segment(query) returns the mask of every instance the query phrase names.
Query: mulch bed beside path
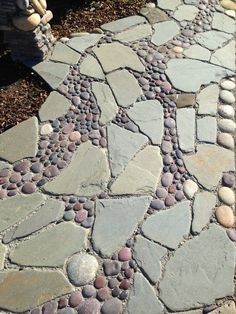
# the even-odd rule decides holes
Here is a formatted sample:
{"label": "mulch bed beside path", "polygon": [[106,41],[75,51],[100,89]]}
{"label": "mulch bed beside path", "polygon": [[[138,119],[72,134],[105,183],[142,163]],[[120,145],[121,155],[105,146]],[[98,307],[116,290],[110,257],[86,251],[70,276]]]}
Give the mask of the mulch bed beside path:
{"label": "mulch bed beside path", "polygon": [[[32,116],[36,115],[39,109],[47,97],[50,91],[46,84],[27,68],[22,65],[11,61],[10,52],[1,42],[1,33],[0,35],[0,125],[0,133],[27,119]],[[89,32],[104,23],[124,17],[137,14],[145,3],[151,2],[147,0],[114,0],[92,1],[67,0],[66,2],[62,0],[48,0],[48,6],[53,12],[54,18],[51,22],[53,33],[56,38],[69,37],[72,32],[86,31]]]}

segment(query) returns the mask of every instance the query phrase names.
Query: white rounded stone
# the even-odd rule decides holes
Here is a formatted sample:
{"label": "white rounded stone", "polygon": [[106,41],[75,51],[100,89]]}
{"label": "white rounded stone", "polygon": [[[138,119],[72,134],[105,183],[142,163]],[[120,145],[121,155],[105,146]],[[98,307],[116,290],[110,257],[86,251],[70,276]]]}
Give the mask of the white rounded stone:
{"label": "white rounded stone", "polygon": [[229,90],[234,90],[235,88],[235,83],[233,81],[229,80],[224,80],[226,81],[222,81],[220,85],[222,89]]}
{"label": "white rounded stone", "polygon": [[219,129],[223,132],[230,133],[234,133],[236,129],[236,124],[233,120],[227,119],[221,119],[218,124]]}
{"label": "white rounded stone", "polygon": [[37,13],[35,13],[29,16],[15,16],[12,21],[14,26],[18,29],[24,31],[33,31],[40,23],[40,19],[41,21],[40,15]]}
{"label": "white rounded stone", "polygon": [[221,187],[218,192],[218,196],[220,200],[221,201],[227,205],[229,205],[230,206],[235,204],[235,195],[233,190],[227,187]]}
{"label": "white rounded stone", "polygon": [[195,194],[198,190],[198,186],[193,180],[189,179],[190,180],[186,180],[183,185],[183,190],[185,194],[188,199],[192,199]]}
{"label": "white rounded stone", "polygon": [[217,140],[218,144],[226,148],[233,150],[234,148],[234,139],[230,134],[226,133],[219,133],[217,137]]}
{"label": "white rounded stone", "polygon": [[70,39],[67,37],[63,37],[58,40],[63,43],[67,43]]}
{"label": "white rounded stone", "polygon": [[155,3],[149,2],[151,3],[146,3],[146,7],[149,8],[155,8],[155,6],[156,8]]}
{"label": "white rounded stone", "polygon": [[47,8],[47,4],[46,0],[39,0],[39,2],[44,9],[46,10]]}
{"label": "white rounded stone", "polygon": [[226,14],[231,17],[235,18],[236,16],[236,12],[233,10],[226,10],[225,13]]}
{"label": "white rounded stone", "polygon": [[224,102],[228,104],[233,104],[235,102],[235,98],[232,92],[231,92],[227,90],[222,90],[220,93],[220,99]]}
{"label": "white rounded stone", "polygon": [[41,16],[43,16],[46,12],[46,11],[39,1],[40,0],[31,0],[31,4],[37,13]]}
{"label": "white rounded stone", "polygon": [[233,118],[235,114],[234,109],[232,106],[228,105],[221,105],[220,107],[219,105],[218,111],[221,116],[225,118]]}
{"label": "white rounded stone", "polygon": [[53,129],[51,125],[49,124],[45,124],[41,127],[40,134],[43,135],[47,135],[53,132]]}

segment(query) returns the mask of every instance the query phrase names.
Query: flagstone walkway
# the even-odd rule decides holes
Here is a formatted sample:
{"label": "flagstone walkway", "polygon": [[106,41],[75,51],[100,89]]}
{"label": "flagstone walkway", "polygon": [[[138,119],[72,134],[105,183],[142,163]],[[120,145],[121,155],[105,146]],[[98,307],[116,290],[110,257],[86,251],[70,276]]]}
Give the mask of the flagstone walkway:
{"label": "flagstone walkway", "polygon": [[3,313],[58,314],[140,314],[183,313],[189,314],[216,313],[235,314],[235,280],[236,239],[234,210],[235,200],[235,160],[234,156],[235,132],[235,62],[234,57],[235,1],[223,0],[220,5],[217,0],[158,0],[157,8],[151,3],[141,10],[141,14],[103,25],[90,34],[79,34],[71,39],[63,38],[57,42],[51,58],[32,67],[52,88],[52,92],[41,108],[38,116],[21,123],[0,135],[0,309]]}

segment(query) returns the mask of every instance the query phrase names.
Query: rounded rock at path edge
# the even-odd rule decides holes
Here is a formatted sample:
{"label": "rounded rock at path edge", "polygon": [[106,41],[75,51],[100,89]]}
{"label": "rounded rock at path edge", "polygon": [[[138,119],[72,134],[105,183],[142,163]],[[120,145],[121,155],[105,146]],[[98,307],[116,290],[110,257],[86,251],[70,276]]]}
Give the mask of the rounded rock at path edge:
{"label": "rounded rock at path edge", "polygon": [[217,207],[215,213],[216,218],[219,223],[223,226],[227,228],[230,228],[234,226],[235,220],[234,214],[232,210],[229,206],[225,206],[224,205]]}

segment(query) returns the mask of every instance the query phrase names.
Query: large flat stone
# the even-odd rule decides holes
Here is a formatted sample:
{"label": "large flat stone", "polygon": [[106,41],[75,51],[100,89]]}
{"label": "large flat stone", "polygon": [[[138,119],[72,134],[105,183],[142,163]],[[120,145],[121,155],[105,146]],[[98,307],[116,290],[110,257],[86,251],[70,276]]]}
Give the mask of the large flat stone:
{"label": "large flat stone", "polygon": [[145,274],[149,280],[153,283],[156,283],[159,279],[161,275],[161,259],[167,252],[167,250],[159,245],[152,242],[139,235],[135,238],[135,243],[133,251],[133,254],[134,258],[139,266]]}
{"label": "large flat stone", "polygon": [[108,142],[109,160],[111,168],[112,175],[115,177],[121,173],[130,161],[134,156],[144,145],[148,143],[148,138],[143,135],[138,133],[134,133],[125,129],[115,125],[116,124],[111,124],[107,129]]}
{"label": "large flat stone", "polygon": [[57,92],[53,90],[50,94],[39,110],[39,117],[42,122],[50,120],[52,121],[57,118],[61,116],[68,111],[69,108],[71,104],[71,102],[66,98]]}
{"label": "large flat stone", "polygon": [[200,233],[203,228],[209,223],[210,218],[213,213],[213,208],[215,207],[216,203],[216,196],[212,193],[205,191],[204,191],[195,195],[195,197],[193,205],[193,212],[192,231],[195,233]]}
{"label": "large flat stone", "polygon": [[214,50],[220,47],[226,42],[233,37],[232,35],[227,33],[214,30],[196,34],[195,37],[196,42],[207,49]]}
{"label": "large flat stone", "polygon": [[[205,85],[214,82],[219,82],[223,78],[228,76],[232,76],[234,75],[232,71],[223,68],[215,65],[209,64],[198,60],[190,59],[192,60],[186,59],[173,59],[168,62],[167,67],[166,73],[171,82],[175,88],[185,92],[196,92],[200,89],[201,85]],[[191,76],[191,80],[189,79]]]}
{"label": "large flat stone", "polygon": [[12,262],[17,264],[26,266],[57,267],[63,267],[65,260],[69,257],[75,253],[87,248],[87,241],[88,229],[83,228],[74,224],[70,222],[64,222],[50,228],[25,241],[20,243],[16,248],[11,251],[9,257]]}
{"label": "large flat stone", "polygon": [[78,37],[74,37],[70,39],[67,43],[68,46],[81,53],[84,53],[86,49],[93,46],[97,44],[102,37],[104,35],[100,34],[86,34],[86,35]]}
{"label": "large flat stone", "polygon": [[213,17],[212,24],[212,28],[220,31],[232,34],[235,32],[235,23],[234,19],[230,17],[223,13],[215,12]]}
{"label": "large flat stone", "polygon": [[143,93],[137,81],[133,75],[126,70],[120,70],[111,73],[107,75],[107,80],[114,94],[116,99],[119,106],[124,107],[128,107],[136,102],[137,98],[143,94]]}
{"label": "large flat stone", "polygon": [[116,115],[118,111],[118,107],[116,103],[116,101],[111,91],[109,86],[106,84],[97,82],[93,82],[92,85],[92,91],[96,99],[96,100],[101,112],[101,115],[99,120],[100,124],[105,125],[113,119]]}
{"label": "large flat stone", "polygon": [[129,47],[123,45],[123,44],[119,43],[115,43],[107,44],[103,44],[98,47],[94,47],[93,51],[101,64],[104,71],[107,73],[117,69],[126,67],[139,72],[144,72],[145,68],[134,51]]}
{"label": "large flat stone", "polygon": [[77,64],[80,59],[81,55],[82,54],[80,54],[66,45],[58,41],[55,46],[52,54],[50,58],[51,61],[54,61],[64,63],[71,65]]}
{"label": "large flat stone", "polygon": [[192,21],[196,16],[198,12],[198,8],[196,6],[192,5],[187,5],[183,4],[183,5],[178,6],[177,10],[175,11],[173,16],[175,20],[181,21],[185,20],[188,21]]}
{"label": "large flat stone", "polygon": [[26,270],[19,271],[17,270],[9,270],[0,272],[0,308],[9,311],[13,312],[22,313],[39,305],[57,297],[68,293],[74,290],[74,288],[68,281],[61,271],[48,271]]}
{"label": "large flat stone", "polygon": [[130,161],[124,171],[116,180],[111,187],[112,193],[117,195],[148,194],[153,194],[157,187],[162,169],[163,165],[159,147],[147,146],[135,156],[134,159]]}
{"label": "large flat stone", "polygon": [[152,37],[151,41],[154,45],[158,46],[162,45],[170,40],[174,37],[179,34],[180,31],[180,27],[178,25],[175,21],[165,21],[153,25],[155,31],[153,36]]}
{"label": "large flat stone", "polygon": [[[93,246],[96,251],[99,252],[104,256],[110,257],[111,255],[123,246],[134,231],[138,223],[142,220],[144,215],[148,209],[152,197],[132,197],[130,198],[116,199],[98,200],[96,203],[96,218],[95,222],[92,236]],[[104,221],[106,222],[104,225]]]}
{"label": "large flat stone", "polygon": [[196,133],[195,126],[195,122],[196,116],[195,109],[191,108],[183,108],[177,110],[177,116],[176,120],[177,124],[177,131],[179,138],[179,145],[181,149],[185,152],[190,152],[194,150],[195,146],[195,131]]}
{"label": "large flat stone", "polygon": [[114,36],[114,40],[115,39],[122,42],[130,42],[142,39],[143,38],[150,37],[148,36],[152,35],[152,29],[150,25],[148,24],[140,24],[142,25],[138,25],[132,28],[119,33]]}
{"label": "large flat stone", "polygon": [[170,11],[176,10],[177,7],[181,4],[181,0],[158,0],[158,7],[165,10],[172,10]]}
{"label": "large flat stone", "polygon": [[233,283],[236,252],[233,244],[227,236],[225,230],[216,225],[212,225],[209,230],[203,231],[200,236],[193,239],[184,244],[167,263],[163,279],[160,284],[160,298],[171,311],[178,311],[199,308],[205,305],[214,303],[215,299],[222,298],[233,295],[234,291],[234,281]]}
{"label": "large flat stone", "polygon": [[209,61],[211,56],[211,54],[209,50],[199,45],[192,45],[192,46],[184,51],[184,55],[189,58],[194,59]]}
{"label": "large flat stone", "polygon": [[159,101],[155,100],[151,100],[147,101],[139,102],[127,111],[128,116],[139,126],[141,132],[148,136],[153,144],[160,145],[162,140],[164,129],[164,117],[163,108]]}
{"label": "large flat stone", "polygon": [[52,62],[48,61],[44,61],[32,67],[33,70],[54,90],[58,88],[68,74],[69,72],[69,65],[65,64]]}
{"label": "large flat stone", "polygon": [[63,217],[65,206],[63,202],[51,199],[50,199],[46,201],[46,202],[43,206],[39,208],[37,212],[28,218],[11,230],[6,233],[4,237],[4,243],[7,243],[15,239],[24,237],[36,231],[37,231],[53,222],[57,221]]}
{"label": "large flat stone", "polygon": [[163,11],[158,8],[152,8],[144,7],[140,9],[140,14],[146,17],[146,18],[149,22],[152,25],[156,23],[165,21],[169,20],[169,18],[167,14]]}
{"label": "large flat stone", "polygon": [[[163,307],[156,295],[156,293],[154,289],[149,283],[147,279],[141,274],[140,273],[136,273],[134,277],[134,284],[130,294],[126,308],[124,313],[127,314],[142,314],[148,312],[148,314],[159,314],[163,312]],[[148,310],[147,309],[147,304],[148,306]]]}
{"label": "large flat stone", "polygon": [[116,32],[120,32],[125,30],[131,27],[136,25],[145,23],[146,21],[146,19],[140,16],[136,15],[137,16],[132,16],[116,20],[117,21],[110,22],[102,25],[101,28],[104,30],[116,33]]}
{"label": "large flat stone", "polygon": [[217,112],[217,105],[219,97],[219,88],[217,84],[212,84],[203,89],[198,95],[196,100],[199,106],[198,109],[198,114],[200,115],[204,115],[206,114],[215,116]]}
{"label": "large flat stone", "polygon": [[191,220],[191,210],[189,201],[185,201],[174,206],[167,210],[159,212],[156,214],[149,217],[144,223],[142,227],[143,234],[148,238],[155,241],[160,243],[163,245],[173,249],[176,249],[185,236],[189,235]]}
{"label": "large flat stone", "polygon": [[36,210],[40,205],[44,203],[46,197],[41,194],[37,193],[27,196],[18,195],[0,202],[1,206],[0,215],[0,232],[10,227],[20,220],[25,217],[30,213]]}
{"label": "large flat stone", "polygon": [[233,40],[222,48],[219,49],[213,53],[211,57],[210,62],[214,64],[219,65],[228,69],[235,71],[235,41]]}
{"label": "large flat stone", "polygon": [[110,175],[109,170],[108,162],[104,150],[98,148],[94,146],[89,142],[82,144],[74,155],[68,167],[62,171],[60,175],[54,180],[48,183],[43,188],[48,192],[58,195],[63,194],[73,194],[83,196],[93,196],[99,193],[106,188],[108,181]]}
{"label": "large flat stone", "polygon": [[85,59],[81,62],[80,67],[80,73],[87,76],[103,80],[105,80],[105,76],[101,67],[97,60],[91,55],[87,55]]}
{"label": "large flat stone", "polygon": [[183,157],[185,165],[190,174],[194,175],[197,178],[198,182],[208,189],[214,189],[218,184],[223,172],[234,171],[235,169],[235,164],[234,155],[231,151],[215,145],[209,144],[199,144],[197,147],[197,152],[193,155]]}
{"label": "large flat stone", "polygon": [[10,129],[1,134],[0,135],[0,158],[4,159],[12,163],[21,159],[29,157],[33,157],[36,155],[38,146],[38,121],[36,117],[31,118],[22,122]]}

